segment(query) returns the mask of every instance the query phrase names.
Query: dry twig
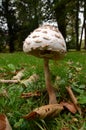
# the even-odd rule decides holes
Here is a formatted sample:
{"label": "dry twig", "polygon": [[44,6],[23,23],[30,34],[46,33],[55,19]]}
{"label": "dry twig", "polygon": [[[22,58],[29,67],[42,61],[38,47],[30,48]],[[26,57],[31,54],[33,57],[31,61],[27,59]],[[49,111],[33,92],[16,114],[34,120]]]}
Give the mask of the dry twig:
{"label": "dry twig", "polygon": [[71,99],[75,106],[75,107],[79,113],[80,114],[81,114],[81,110],[79,106],[78,107],[78,103],[77,99],[74,94],[71,88],[72,87],[66,87],[67,91],[69,94]]}
{"label": "dry twig", "polygon": [[0,79],[0,83],[18,83],[20,81],[16,80],[10,80]]}
{"label": "dry twig", "polygon": [[21,97],[24,98],[37,97],[41,95],[42,94],[38,91],[34,92],[23,93],[22,92]]}

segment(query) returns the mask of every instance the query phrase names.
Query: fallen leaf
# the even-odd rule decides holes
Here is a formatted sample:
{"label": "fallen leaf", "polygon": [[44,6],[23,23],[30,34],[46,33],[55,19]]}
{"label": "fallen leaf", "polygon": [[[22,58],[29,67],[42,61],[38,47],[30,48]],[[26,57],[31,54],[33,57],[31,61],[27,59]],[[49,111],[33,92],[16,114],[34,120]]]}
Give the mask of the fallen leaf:
{"label": "fallen leaf", "polygon": [[35,74],[34,74],[32,75],[27,79],[22,81],[21,80],[21,84],[24,84],[27,88],[28,84],[30,84],[35,82],[39,79],[39,75]]}
{"label": "fallen leaf", "polygon": [[74,94],[71,88],[72,87],[66,87],[66,89],[68,93],[69,94],[72,101],[76,109],[79,113],[81,115],[82,112],[80,107],[79,107],[77,99]]}
{"label": "fallen leaf", "polygon": [[18,80],[22,79],[22,78],[24,75],[24,70],[19,71],[15,76],[14,75],[12,79],[14,80]]}
{"label": "fallen leaf", "polygon": [[71,130],[67,127],[63,127],[63,128],[60,129],[62,130]]}
{"label": "fallen leaf", "polygon": [[5,114],[0,114],[0,130],[12,130],[12,129],[7,118]]}
{"label": "fallen leaf", "polygon": [[39,118],[43,119],[47,117],[53,117],[57,116],[58,112],[59,113],[64,109],[62,105],[60,104],[51,104],[43,106],[42,106],[33,110],[32,112],[22,117],[28,120],[34,119],[35,118]]}
{"label": "fallen leaf", "polygon": [[68,109],[71,113],[75,114],[77,111],[75,105],[72,103],[64,102],[59,103],[64,107]]}

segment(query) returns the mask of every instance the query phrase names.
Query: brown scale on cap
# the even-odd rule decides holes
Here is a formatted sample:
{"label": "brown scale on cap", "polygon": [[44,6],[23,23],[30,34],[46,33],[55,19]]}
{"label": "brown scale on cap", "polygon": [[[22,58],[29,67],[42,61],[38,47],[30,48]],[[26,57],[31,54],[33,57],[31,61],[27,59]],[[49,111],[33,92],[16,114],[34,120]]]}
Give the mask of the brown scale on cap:
{"label": "brown scale on cap", "polygon": [[65,47],[63,43],[60,44],[64,47]]}
{"label": "brown scale on cap", "polygon": [[48,28],[52,30],[53,31],[58,32],[58,29],[53,26],[49,25],[46,25],[42,26],[46,29],[48,29]]}
{"label": "brown scale on cap", "polygon": [[36,35],[31,38],[38,38],[40,36],[36,36]]}
{"label": "brown scale on cap", "polygon": [[50,38],[46,36],[43,36],[43,39],[48,40],[50,40]]}
{"label": "brown scale on cap", "polygon": [[47,35],[47,31],[42,31],[42,33],[46,33]]}
{"label": "brown scale on cap", "polygon": [[37,29],[34,31],[39,32],[42,30]]}
{"label": "brown scale on cap", "polygon": [[57,38],[61,38],[62,37],[58,34],[55,34],[56,39]]}
{"label": "brown scale on cap", "polygon": [[34,42],[39,43],[43,42],[40,40],[34,40]]}

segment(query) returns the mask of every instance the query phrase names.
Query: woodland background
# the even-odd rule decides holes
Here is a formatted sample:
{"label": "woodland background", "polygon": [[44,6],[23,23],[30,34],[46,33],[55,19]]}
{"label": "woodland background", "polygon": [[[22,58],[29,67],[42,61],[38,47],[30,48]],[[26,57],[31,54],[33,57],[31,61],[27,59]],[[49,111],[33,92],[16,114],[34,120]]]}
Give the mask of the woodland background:
{"label": "woodland background", "polygon": [[[60,30],[64,37],[66,41],[67,47],[67,49],[74,49],[80,51],[81,49],[85,49],[86,51],[86,0],[44,0],[46,1],[40,0],[1,0],[0,3],[0,52],[8,52],[21,51],[24,39],[36,28],[41,24],[48,21],[52,21],[52,23],[58,23],[59,30]],[[84,31],[84,36],[83,34]]]}
{"label": "woodland background", "polygon": [[[86,130],[86,0],[0,0],[0,113],[4,113],[8,118],[13,130],[72,130]],[[43,60],[29,55],[29,56],[22,52],[22,48],[24,39],[36,28],[46,22],[49,22],[55,25],[58,24],[59,29],[63,35],[65,39],[67,46],[67,50],[69,51],[64,58],[64,60],[57,62],[50,61],[50,65],[51,77],[52,83],[56,91],[56,95],[58,103],[63,102],[61,101],[68,102],[72,102],[70,97],[66,89],[66,87],[70,86],[77,100],[78,105],[81,110],[81,115],[78,111],[74,114],[67,110],[66,108],[55,118],[37,119],[28,121],[22,118],[25,115],[31,112],[36,108],[48,104],[48,96],[46,91],[44,75],[43,64]],[[13,76],[14,77],[21,72],[23,73],[20,81],[18,78],[18,83],[6,82],[13,80]],[[25,81],[29,80],[30,82],[30,77],[35,74],[40,78],[36,81],[25,84]],[[33,97],[23,98],[22,95],[24,94],[28,94],[33,96]],[[39,92],[41,96],[34,97],[33,94]]]}

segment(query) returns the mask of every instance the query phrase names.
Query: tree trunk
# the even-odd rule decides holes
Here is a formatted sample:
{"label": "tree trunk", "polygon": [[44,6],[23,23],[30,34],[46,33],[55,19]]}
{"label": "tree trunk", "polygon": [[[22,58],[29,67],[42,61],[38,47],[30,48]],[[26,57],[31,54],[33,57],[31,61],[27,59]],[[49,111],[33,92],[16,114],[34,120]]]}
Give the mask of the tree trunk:
{"label": "tree trunk", "polygon": [[[55,7],[55,12],[56,18],[58,25],[58,27],[62,34],[65,40],[66,38],[66,13],[65,8],[66,10],[66,5],[64,3],[60,3],[59,5]],[[58,12],[59,12],[59,13],[58,14]]]}
{"label": "tree trunk", "polygon": [[85,44],[84,48],[86,51],[86,23],[85,26],[85,43],[83,44]]}
{"label": "tree trunk", "polygon": [[84,0],[84,22],[85,34],[84,40],[85,40],[84,44],[84,48],[86,51],[86,0]]}
{"label": "tree trunk", "polygon": [[[4,0],[2,1],[4,12],[4,14],[7,21],[8,30],[9,40],[9,50],[10,52],[14,52],[14,35],[15,37],[14,32],[14,26],[12,25],[15,25],[11,22],[13,22],[13,15],[12,17],[13,14],[10,13],[13,11],[9,10],[9,0]],[[15,17],[16,16],[14,16],[14,17]]]}
{"label": "tree trunk", "polygon": [[12,34],[9,34],[9,52],[12,53],[13,53],[15,49],[14,46],[14,38]]}
{"label": "tree trunk", "polygon": [[81,49],[82,39],[84,26],[84,20],[83,22],[83,26],[82,24],[81,33],[80,42],[79,45]]}
{"label": "tree trunk", "polygon": [[76,50],[80,51],[79,40],[79,0],[77,0],[76,3],[76,24],[75,28],[76,32]]}

